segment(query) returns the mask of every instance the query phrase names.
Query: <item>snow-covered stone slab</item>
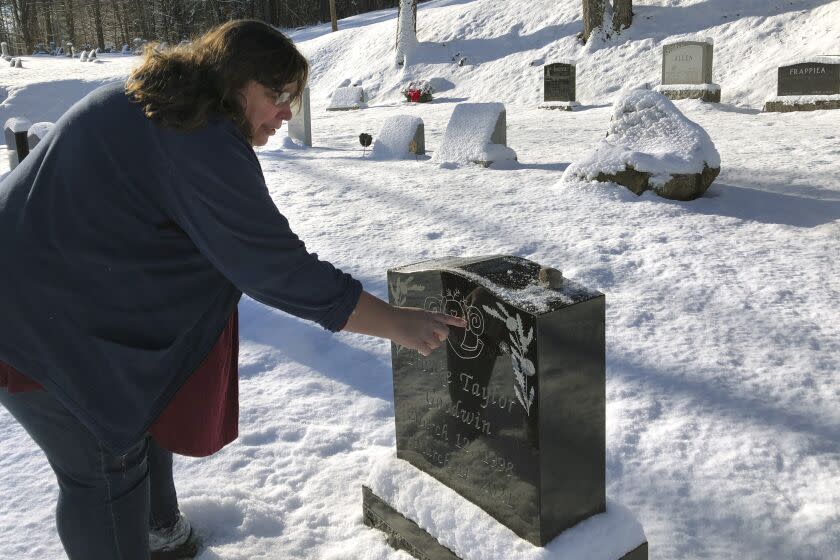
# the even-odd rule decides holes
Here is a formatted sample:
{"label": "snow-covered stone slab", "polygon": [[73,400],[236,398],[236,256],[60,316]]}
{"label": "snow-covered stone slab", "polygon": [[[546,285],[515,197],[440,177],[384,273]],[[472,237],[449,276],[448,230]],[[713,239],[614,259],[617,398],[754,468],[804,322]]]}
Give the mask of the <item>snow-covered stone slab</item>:
{"label": "snow-covered stone slab", "polygon": [[680,200],[689,200],[702,196],[720,171],[720,157],[710,137],[702,127],[686,118],[673,103],[660,93],[644,89],[631,90],[616,101],[607,137],[600,141],[594,149],[569,166],[564,173],[563,181],[581,180],[615,182],[638,194],[650,189],[662,197]]}
{"label": "snow-covered stone slab", "polygon": [[417,558],[432,558],[442,560],[648,560],[648,548],[646,536],[640,523],[629,509],[608,499],[605,512],[588,518],[561,533],[543,547],[536,546],[522,539],[470,501],[408,463],[387,454],[375,463],[363,490],[364,522],[369,526],[385,531],[392,546],[405,550]]}
{"label": "snow-covered stone slab", "polygon": [[54,127],[54,123],[50,122],[38,122],[29,127],[27,135],[27,140],[30,151],[34,149]]}
{"label": "snow-covered stone slab", "polygon": [[486,167],[495,162],[517,160],[516,152],[506,146],[506,112],[503,103],[463,103],[456,105],[448,124],[441,145],[434,154],[433,161],[437,163],[477,163]]}
{"label": "snow-covered stone slab", "polygon": [[27,140],[27,133],[31,125],[30,121],[24,118],[18,117],[13,117],[8,119],[4,125],[4,137],[7,148],[8,158],[10,169],[14,169],[19,163],[29,152],[29,146]]}
{"label": "snow-covered stone slab", "polygon": [[296,112],[288,123],[288,137],[308,147],[312,147],[311,115],[310,92],[309,87],[305,87],[301,95],[299,104],[296,108]]}
{"label": "snow-covered stone slab", "polygon": [[410,158],[425,154],[424,124],[421,118],[408,115],[397,115],[388,118],[383,125],[373,145],[371,158],[385,160]]}
{"label": "snow-covered stone slab", "polygon": [[359,86],[338,87],[334,92],[331,98],[329,106],[327,108],[328,111],[341,110],[353,110],[366,107],[364,89]]}

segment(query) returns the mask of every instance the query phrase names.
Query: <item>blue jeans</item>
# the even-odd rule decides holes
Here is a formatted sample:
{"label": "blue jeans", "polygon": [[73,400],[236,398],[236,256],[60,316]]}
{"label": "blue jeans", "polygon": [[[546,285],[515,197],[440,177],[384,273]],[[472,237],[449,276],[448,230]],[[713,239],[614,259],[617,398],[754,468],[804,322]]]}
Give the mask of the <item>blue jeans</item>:
{"label": "blue jeans", "polygon": [[59,537],[70,560],[149,560],[149,529],[171,526],[178,520],[179,511],[172,475],[172,454],[160,448],[147,435],[122,454],[113,454],[57,400],[42,390],[11,394],[0,388],[0,401],[23,427],[42,450],[56,475],[59,489],[56,511],[56,520]]}

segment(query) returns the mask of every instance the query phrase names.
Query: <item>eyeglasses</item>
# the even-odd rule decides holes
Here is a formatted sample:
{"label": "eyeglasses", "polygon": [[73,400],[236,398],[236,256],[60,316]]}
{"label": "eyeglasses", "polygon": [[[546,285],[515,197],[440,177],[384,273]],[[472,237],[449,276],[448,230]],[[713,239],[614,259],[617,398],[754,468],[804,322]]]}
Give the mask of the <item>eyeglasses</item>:
{"label": "eyeglasses", "polygon": [[291,101],[293,96],[293,94],[287,91],[278,90],[278,89],[269,87],[269,89],[274,98],[274,105],[279,107],[280,106]]}

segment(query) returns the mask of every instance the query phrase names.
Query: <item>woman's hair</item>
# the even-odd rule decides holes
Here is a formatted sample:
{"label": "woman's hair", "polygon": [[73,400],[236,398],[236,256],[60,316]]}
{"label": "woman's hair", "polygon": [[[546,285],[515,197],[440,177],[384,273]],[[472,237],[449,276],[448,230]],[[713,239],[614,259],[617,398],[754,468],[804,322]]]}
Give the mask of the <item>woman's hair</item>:
{"label": "woman's hair", "polygon": [[297,84],[296,102],[300,96],[307,81],[309,70],[308,62],[285,35],[263,22],[254,20],[234,20],[215,27],[193,42],[161,51],[154,45],[147,46],[142,64],[132,72],[126,84],[126,92],[143,107],[146,116],[167,126],[182,130],[192,130],[202,126],[214,115],[228,115],[247,138],[251,140],[251,130],[244,113],[243,98],[239,91],[252,79],[270,88],[280,89],[292,82]]}

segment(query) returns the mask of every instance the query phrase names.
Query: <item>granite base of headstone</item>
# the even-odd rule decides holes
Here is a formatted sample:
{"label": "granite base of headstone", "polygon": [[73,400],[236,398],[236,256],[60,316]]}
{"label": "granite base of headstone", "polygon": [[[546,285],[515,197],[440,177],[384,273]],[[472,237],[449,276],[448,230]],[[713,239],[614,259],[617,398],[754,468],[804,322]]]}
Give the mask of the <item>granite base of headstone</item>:
{"label": "granite base of headstone", "polygon": [[327,108],[328,111],[349,110],[356,110],[366,107],[364,89],[360,86],[350,86],[346,87],[341,87],[336,89],[330,99],[330,103]]}
{"label": "granite base of headstone", "polygon": [[661,84],[654,89],[672,100],[685,99],[697,99],[708,102],[720,102],[721,96],[721,87],[713,82],[713,41],[710,37],[697,40],[682,40],[663,43],[662,54],[662,69]]}
{"label": "granite base of headstone", "polygon": [[31,124],[27,119],[16,117],[12,117],[5,122],[4,127],[4,137],[8,153],[8,158],[10,169],[15,169],[20,162],[29,154],[29,147],[27,134]]}
{"label": "granite base of headstone", "polygon": [[[416,476],[427,499],[418,502],[439,504],[445,516],[457,501],[517,543],[557,550],[551,543],[559,534],[579,534],[593,523],[619,523],[628,516],[608,510],[605,489],[605,296],[534,262],[511,256],[442,258],[388,270],[389,299],[393,305],[423,308],[465,318],[466,329],[451,329],[447,342],[428,356],[392,344],[397,467],[383,467],[363,495],[366,523],[389,533],[389,540],[418,558],[478,560],[480,551],[457,550],[444,536],[422,530],[410,511],[396,511],[388,489],[405,488],[405,478]],[[615,544],[619,552],[603,560],[647,558],[644,534],[637,520],[631,520],[635,531],[623,531],[625,541]],[[597,547],[583,538],[578,545]],[[456,532],[472,530],[466,526],[456,528]]]}
{"label": "granite base of headstone", "polygon": [[570,111],[580,106],[576,99],[576,62],[571,60],[565,60],[545,65],[543,69],[543,76],[544,88],[543,101],[538,107],[545,109],[554,109]]}
{"label": "granite base of headstone", "polygon": [[778,72],[777,95],[766,100],[764,108],[765,112],[785,112],[840,109],[840,56],[820,56],[791,65],[779,67]]}
{"label": "granite base of headstone", "polygon": [[288,136],[292,139],[308,147],[312,147],[311,115],[310,90],[307,86],[302,92],[299,103],[292,118],[288,123]]}

